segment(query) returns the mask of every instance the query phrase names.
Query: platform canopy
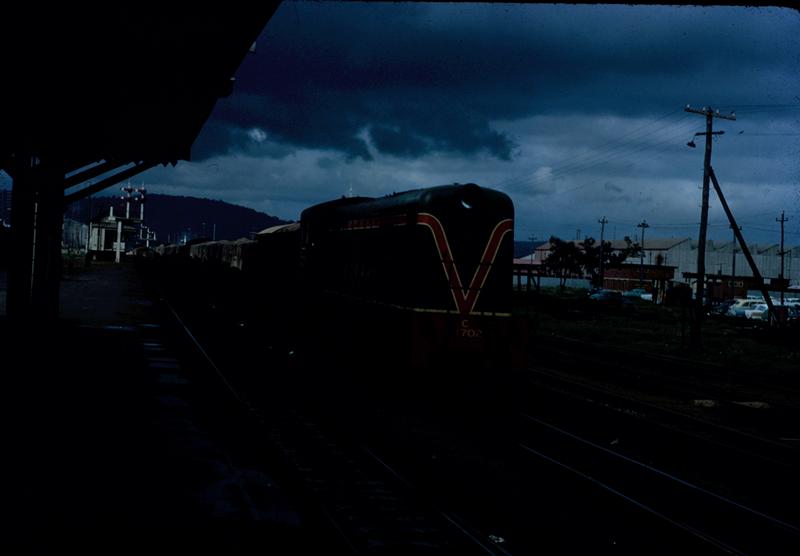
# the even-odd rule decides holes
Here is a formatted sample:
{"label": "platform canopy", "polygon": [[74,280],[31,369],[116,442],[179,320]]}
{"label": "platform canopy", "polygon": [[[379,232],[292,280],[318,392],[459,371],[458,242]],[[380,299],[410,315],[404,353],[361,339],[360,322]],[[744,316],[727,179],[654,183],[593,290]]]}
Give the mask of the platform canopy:
{"label": "platform canopy", "polygon": [[8,254],[7,314],[35,332],[41,322],[54,322],[58,315],[63,211],[69,202],[88,196],[159,164],[172,164],[191,158],[191,147],[219,98],[231,94],[236,70],[277,7],[277,2],[233,3],[192,3],[180,7],[167,2],[158,3],[48,4],[28,2],[4,6],[0,38],[0,167],[13,178],[11,247]]}
{"label": "platform canopy", "polygon": [[93,163],[104,161],[106,171],[129,163],[165,164],[190,159],[191,146],[218,99],[231,93],[235,71],[277,7],[278,2],[228,3],[193,3],[180,7],[167,2],[145,3],[68,4],[60,5],[32,3],[4,10],[0,42],[2,81],[0,87],[0,167],[13,176],[15,154],[55,159],[67,174]]}

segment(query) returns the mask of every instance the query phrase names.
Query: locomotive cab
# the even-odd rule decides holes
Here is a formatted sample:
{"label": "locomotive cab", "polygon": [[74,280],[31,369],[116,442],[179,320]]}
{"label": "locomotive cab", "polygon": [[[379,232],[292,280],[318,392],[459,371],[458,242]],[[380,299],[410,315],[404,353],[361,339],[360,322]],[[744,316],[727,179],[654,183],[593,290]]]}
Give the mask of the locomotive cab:
{"label": "locomotive cab", "polygon": [[301,216],[302,254],[305,291],[313,292],[307,309],[316,315],[309,321],[318,323],[312,334],[330,339],[330,348],[342,354],[341,365],[392,365],[408,369],[427,370],[469,366],[508,366],[510,362],[510,339],[515,337],[512,313],[513,205],[508,195],[472,184],[458,184],[404,192],[377,199],[345,198],[306,209]]}

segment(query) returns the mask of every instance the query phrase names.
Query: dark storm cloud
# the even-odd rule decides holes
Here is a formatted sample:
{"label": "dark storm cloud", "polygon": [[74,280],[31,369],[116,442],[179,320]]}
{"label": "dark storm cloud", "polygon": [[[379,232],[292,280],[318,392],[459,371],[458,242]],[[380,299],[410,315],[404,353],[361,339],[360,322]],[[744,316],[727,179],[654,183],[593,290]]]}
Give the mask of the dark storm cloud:
{"label": "dark storm cloud", "polygon": [[430,148],[430,142],[423,139],[407,130],[392,128],[382,125],[378,125],[370,127],[370,136],[376,148],[380,151],[389,154],[402,157],[414,157],[424,155]]}
{"label": "dark storm cloud", "polygon": [[605,214],[610,221],[607,231],[648,220],[654,237],[675,234],[674,223],[697,222],[703,163],[702,139],[697,137],[698,150],[685,145],[704,125],[703,117],[683,112],[685,103],[737,111],[738,121],[716,120],[714,129],[727,131],[714,144],[713,164],[733,208],[749,226],[748,214],[774,212],[797,203],[800,166],[797,161],[800,76],[800,17],[795,11],[774,9],[618,6],[325,3],[283,3],[239,71],[233,96],[220,101],[193,149],[195,164],[180,165],[172,174],[152,169],[153,187],[159,182],[167,193],[220,197],[294,220],[305,206],[347,194],[378,196],[415,187],[470,181],[508,192],[515,202],[517,233],[575,235],[575,228],[587,229]]}
{"label": "dark storm cloud", "polygon": [[193,161],[198,162],[203,161],[213,156],[220,154],[227,154],[236,144],[233,139],[232,128],[230,124],[214,119],[212,119],[206,122],[200,134],[192,146],[191,155]]}
{"label": "dark storm cloud", "polygon": [[[796,43],[797,14],[787,10],[785,21],[764,30],[765,23],[748,21],[749,10],[716,9],[712,27],[702,13],[706,10],[617,6],[540,6],[283,3],[259,39],[257,54],[248,57],[239,72],[235,96],[220,102],[214,118],[220,128],[204,137],[198,149],[200,158],[230,149],[246,149],[248,137],[224,132],[225,126],[240,129],[259,127],[278,140],[302,147],[335,149],[354,159],[371,160],[369,141],[379,153],[414,158],[435,151],[470,155],[483,152],[502,160],[512,159],[517,142],[515,138],[493,128],[492,121],[516,119],[536,114],[610,112],[634,114],[649,113],[675,103],[676,96],[691,101],[735,104],[741,98],[750,99],[755,88],[769,96],[782,86],[780,75],[787,69],[796,70],[797,60],[787,54],[786,40]],[[744,84],[736,67],[758,67]]]}
{"label": "dark storm cloud", "polygon": [[293,153],[296,149],[289,145],[278,143],[269,140],[268,134],[259,128],[245,129],[218,121],[213,120],[208,122],[192,148],[192,161],[201,162],[218,155],[241,153],[253,156],[276,159],[283,158]]}

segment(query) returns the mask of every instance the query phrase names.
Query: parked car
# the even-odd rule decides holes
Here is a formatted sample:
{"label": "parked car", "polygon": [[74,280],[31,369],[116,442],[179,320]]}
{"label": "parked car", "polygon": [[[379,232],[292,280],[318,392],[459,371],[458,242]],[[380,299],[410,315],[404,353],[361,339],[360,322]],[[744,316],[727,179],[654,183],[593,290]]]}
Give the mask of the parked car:
{"label": "parked car", "polygon": [[599,304],[609,306],[618,307],[623,304],[623,296],[621,291],[603,289],[590,295],[589,298]]}
{"label": "parked car", "polygon": [[745,309],[745,315],[747,319],[768,320],[768,307],[766,303],[760,303],[755,305],[752,309]]}
{"label": "parked car", "polygon": [[609,296],[614,297],[622,297],[622,292],[617,290],[603,289],[598,290],[594,291],[590,294],[590,298],[594,298],[607,297]]}
{"label": "parked car", "polygon": [[642,298],[642,296],[647,294],[646,289],[636,288],[623,292],[623,297]]}
{"label": "parked car", "polygon": [[735,303],[728,309],[728,316],[739,317],[745,317],[747,316],[745,311],[754,309],[756,305],[763,304],[763,300],[753,299],[737,299]]}
{"label": "parked car", "polygon": [[715,305],[710,309],[709,313],[716,315],[727,315],[730,308],[736,303],[736,299],[729,299],[721,302]]}

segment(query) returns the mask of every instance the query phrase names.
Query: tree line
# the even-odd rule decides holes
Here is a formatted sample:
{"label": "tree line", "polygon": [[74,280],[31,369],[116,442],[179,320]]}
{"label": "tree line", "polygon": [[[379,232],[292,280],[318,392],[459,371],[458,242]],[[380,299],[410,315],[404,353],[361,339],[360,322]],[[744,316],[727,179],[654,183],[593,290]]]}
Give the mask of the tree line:
{"label": "tree line", "polygon": [[593,237],[588,237],[579,243],[564,240],[552,235],[549,240],[550,244],[549,254],[543,261],[544,269],[549,273],[559,278],[560,287],[564,289],[567,278],[573,277],[588,278],[593,286],[602,287],[600,274],[601,262],[604,269],[617,268],[629,257],[641,255],[642,250],[640,245],[627,236],[624,239],[626,246],[620,250],[613,250],[609,241],[603,241],[601,246]]}

